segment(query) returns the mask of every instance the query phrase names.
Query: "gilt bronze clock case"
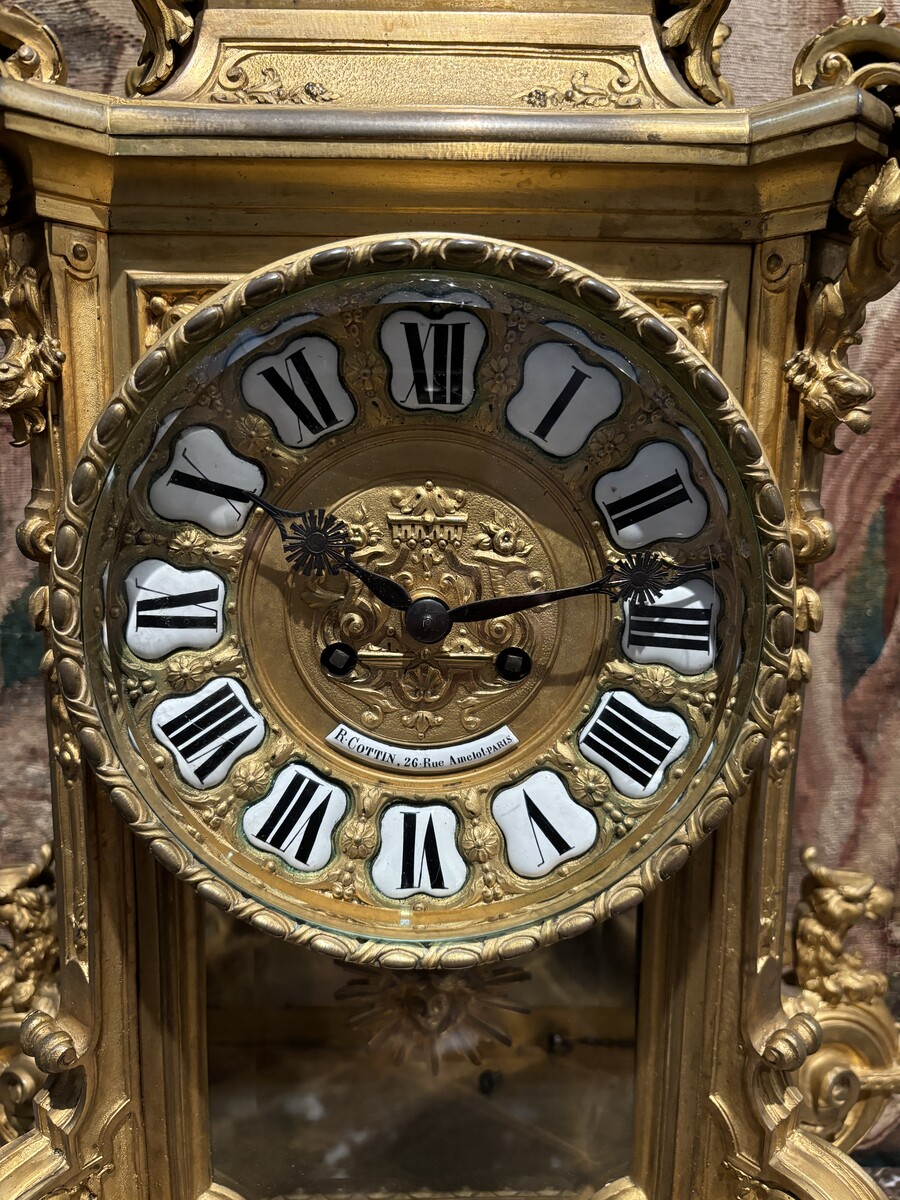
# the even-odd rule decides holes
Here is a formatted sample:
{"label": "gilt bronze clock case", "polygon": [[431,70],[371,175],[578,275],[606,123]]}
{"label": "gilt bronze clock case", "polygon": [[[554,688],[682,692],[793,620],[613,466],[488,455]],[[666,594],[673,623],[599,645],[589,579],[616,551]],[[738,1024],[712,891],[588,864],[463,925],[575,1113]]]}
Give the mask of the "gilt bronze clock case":
{"label": "gilt bronze clock case", "polygon": [[[550,956],[640,913],[639,960],[624,1034],[589,1030],[600,1067],[611,1044],[627,1043],[620,1095],[635,1110],[616,1170],[584,1185],[599,1200],[875,1199],[879,1192],[846,1155],[802,1125],[797,1075],[821,1035],[807,1004],[783,989],[793,763],[809,666],[804,639],[820,619],[808,572],[832,547],[818,495],[823,460],[841,426],[865,430],[867,389],[843,361],[870,300],[894,279],[884,213],[897,210],[892,112],[866,31],[864,74],[856,75],[856,27],[837,26],[800,55],[793,99],[736,111],[718,69],[719,2],[574,5],[549,15],[531,3],[300,9],[286,2],[137,0],[148,38],[127,101],[67,89],[55,39],[20,15],[13,24],[23,48],[0,68],[2,137],[11,190],[4,241],[15,322],[0,397],[33,461],[34,492],[18,540],[43,573],[32,613],[55,643],[46,663],[60,925],[59,1001],[41,1000],[20,1029],[36,1078],[36,1128],[0,1150],[2,1195],[180,1200],[234,1196],[210,1138],[207,973],[226,909],[248,918],[245,934],[292,956],[281,965],[364,958],[379,989],[398,967],[425,990],[528,950]],[[337,637],[352,570],[347,561],[450,607],[603,580],[609,592],[534,609],[512,641],[454,647],[506,697],[484,728],[466,729],[456,703],[441,711],[428,669],[407,680],[408,704],[387,668],[366,704],[321,658],[340,643],[369,671],[375,654],[428,657],[406,621],[376,646],[352,620]],[[686,678],[669,663],[628,659],[629,612],[640,554],[645,572],[694,568],[716,600],[719,664]],[[684,767],[658,759],[666,810],[652,817],[617,806],[611,761],[576,757],[613,691],[644,720],[668,707],[686,726]],[[449,291],[486,348],[458,360],[478,386],[460,412],[410,412],[391,366],[389,319],[441,325]],[[627,472],[652,444],[673,447],[712,515],[710,529],[617,543],[607,476]],[[245,335],[258,356],[336,354],[338,389],[322,393],[340,428],[315,441],[244,391],[229,353]],[[512,409],[543,344],[622,402],[567,453],[549,454],[532,440],[550,409]],[[493,806],[541,771],[565,789],[588,842],[532,877]],[[373,875],[387,816],[442,805],[460,860],[462,905],[437,887],[433,860],[411,890]],[[223,687],[263,738],[206,790],[179,724],[205,688]],[[489,762],[444,774],[434,797],[420,774],[385,773],[328,741],[340,728],[413,757],[512,730]],[[273,853],[268,810],[301,775],[336,798],[323,860]],[[155,642],[142,588],[179,579],[213,605],[215,645]],[[175,471],[211,478],[204,454],[225,465],[242,528],[204,527],[158,498]],[[466,1194],[531,1194],[508,1161]],[[292,549],[252,497],[288,510],[302,528]],[[531,659],[531,682],[498,676],[499,653],[510,646]],[[326,517],[338,523],[343,566],[328,574]],[[450,555],[454,580],[429,582],[435,552]],[[231,1014],[228,1034],[254,1031],[251,1017]],[[526,829],[553,841],[525,805]],[[425,445],[433,433],[447,438],[446,456]],[[679,474],[674,459],[644,487]],[[377,1174],[357,1191],[385,1196]],[[201,635],[211,614],[190,610]]]}

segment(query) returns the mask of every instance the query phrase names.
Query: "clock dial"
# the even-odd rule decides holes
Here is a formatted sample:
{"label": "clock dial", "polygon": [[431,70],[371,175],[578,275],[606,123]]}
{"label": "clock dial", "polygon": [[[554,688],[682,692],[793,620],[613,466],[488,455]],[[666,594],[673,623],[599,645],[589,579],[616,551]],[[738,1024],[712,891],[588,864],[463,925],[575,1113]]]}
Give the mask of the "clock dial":
{"label": "clock dial", "polygon": [[395,965],[461,965],[518,953],[576,931],[634,902],[728,812],[781,697],[790,639],[792,566],[779,495],[743,415],[701,358],[632,299],[570,266],[498,242],[413,241],[406,262],[378,268],[378,246],[362,242],[288,260],[201,309],[153,349],[98,424],[61,518],[54,567],[54,637],[72,713],[115,800],[167,865],[191,878],[205,896],[269,930],[343,957]]}

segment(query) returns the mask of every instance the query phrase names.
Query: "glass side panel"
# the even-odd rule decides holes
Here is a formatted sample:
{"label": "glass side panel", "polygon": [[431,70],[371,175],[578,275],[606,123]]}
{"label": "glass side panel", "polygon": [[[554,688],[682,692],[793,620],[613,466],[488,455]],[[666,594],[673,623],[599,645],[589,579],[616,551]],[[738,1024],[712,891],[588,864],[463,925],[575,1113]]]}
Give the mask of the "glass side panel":
{"label": "glass side panel", "polygon": [[586,1195],[629,1171],[632,1139],[636,921],[623,917],[588,934],[501,966],[457,973],[363,972],[268,938],[215,912],[208,933],[209,1102],[214,1176],[249,1200],[294,1200],[299,1197],[449,1192]]}

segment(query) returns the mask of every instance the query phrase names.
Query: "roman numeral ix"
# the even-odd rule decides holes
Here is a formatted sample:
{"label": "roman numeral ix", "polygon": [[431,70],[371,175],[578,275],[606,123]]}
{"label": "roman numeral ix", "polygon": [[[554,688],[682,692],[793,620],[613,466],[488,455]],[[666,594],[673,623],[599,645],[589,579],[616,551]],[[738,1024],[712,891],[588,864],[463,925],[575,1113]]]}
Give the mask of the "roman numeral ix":
{"label": "roman numeral ix", "polygon": [[642,715],[632,710],[614,696],[608,702],[583,738],[583,743],[642,787],[646,787],[676,743],[677,736],[659,728]]}
{"label": "roman numeral ix", "polygon": [[[218,601],[220,589],[213,588],[171,595],[159,593],[154,598],[138,600],[135,607],[135,627],[140,628],[216,629],[218,625],[218,615],[214,609],[200,614],[192,614],[174,611],[189,607],[201,607]],[[138,585],[144,591],[151,590]]]}

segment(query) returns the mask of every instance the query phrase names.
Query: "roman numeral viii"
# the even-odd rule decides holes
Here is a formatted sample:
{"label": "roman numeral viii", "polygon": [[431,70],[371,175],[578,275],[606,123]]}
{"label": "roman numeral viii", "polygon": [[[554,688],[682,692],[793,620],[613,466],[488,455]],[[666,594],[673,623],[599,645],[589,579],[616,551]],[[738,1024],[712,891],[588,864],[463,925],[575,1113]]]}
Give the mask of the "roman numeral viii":
{"label": "roman numeral viii", "polygon": [[263,740],[265,725],[260,715],[245,700],[243,686],[230,679],[211,681],[191,697],[169,699],[158,705],[151,719],[151,727],[158,738],[171,749],[181,773],[188,782],[197,787],[213,786],[222,780],[236,759],[254,749]]}

